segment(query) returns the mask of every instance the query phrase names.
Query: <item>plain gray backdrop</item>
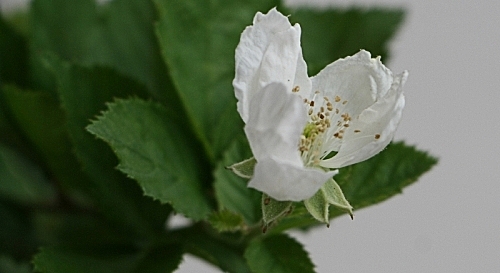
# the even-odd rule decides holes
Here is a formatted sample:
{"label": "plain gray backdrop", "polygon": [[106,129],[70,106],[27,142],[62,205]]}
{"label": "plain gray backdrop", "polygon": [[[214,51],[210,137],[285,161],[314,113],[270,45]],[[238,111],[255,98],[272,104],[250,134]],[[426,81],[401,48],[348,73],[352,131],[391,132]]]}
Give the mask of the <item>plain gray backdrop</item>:
{"label": "plain gray backdrop", "polygon": [[[290,4],[308,3],[312,5],[346,7],[354,5],[370,7],[379,6],[404,7],[408,12],[405,22],[391,44],[392,57],[387,66],[397,74],[406,68],[411,73],[405,87],[406,105],[403,118],[395,138],[429,151],[440,158],[439,164],[415,184],[405,189],[402,194],[378,205],[355,212],[355,221],[346,216],[336,219],[329,228],[319,227],[306,234],[295,232],[291,233],[306,246],[319,273],[338,272],[500,272],[500,183],[499,178],[500,130],[499,117],[500,109],[500,1],[486,0],[423,0],[417,1],[399,0],[343,0],[288,0]],[[193,257],[187,256],[176,273],[201,272],[219,272]],[[11,9],[10,3],[17,0],[0,0],[3,10]]]}

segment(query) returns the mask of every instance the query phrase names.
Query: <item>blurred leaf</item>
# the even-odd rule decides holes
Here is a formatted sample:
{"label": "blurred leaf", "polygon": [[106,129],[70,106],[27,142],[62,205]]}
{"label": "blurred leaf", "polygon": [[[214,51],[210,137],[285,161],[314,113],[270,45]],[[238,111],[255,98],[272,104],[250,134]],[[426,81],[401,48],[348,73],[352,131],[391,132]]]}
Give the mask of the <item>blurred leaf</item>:
{"label": "blurred leaf", "polygon": [[208,221],[217,231],[222,232],[230,232],[237,231],[242,229],[244,225],[244,221],[241,215],[231,212],[227,210],[223,210],[218,212],[214,212],[209,216]]}
{"label": "blurred leaf", "polygon": [[44,247],[34,258],[33,262],[36,272],[49,273],[64,273],[69,272],[73,273],[84,272],[90,272],[94,273],[105,272],[122,272],[126,273],[153,272],[163,273],[173,272],[178,266],[182,260],[183,251],[180,245],[171,244],[160,247],[152,247],[148,249],[137,251],[133,249],[124,249],[119,247],[111,248],[107,247],[101,248],[96,248],[84,251],[71,249],[62,247]]}
{"label": "blurred leaf", "polygon": [[52,202],[55,199],[56,195],[55,191],[43,175],[42,170],[32,163],[15,152],[1,145],[0,146],[0,197],[6,198],[13,201],[25,204],[48,203]]}
{"label": "blurred leaf", "polygon": [[316,10],[298,9],[290,12],[290,21],[301,24],[302,34],[301,42],[303,49],[304,58],[308,66],[309,74],[311,76],[316,74],[328,64],[338,59],[355,54],[362,48],[371,52],[373,56],[381,56],[386,63],[388,56],[388,43],[398,29],[404,18],[404,11],[400,9],[377,9],[363,10],[355,8],[345,10],[341,10],[333,9],[320,11]]}
{"label": "blurred leaf", "polygon": [[28,273],[32,272],[29,262],[18,263],[13,259],[9,257],[5,256],[0,256],[0,272],[11,273]]}
{"label": "blurred leaf", "polygon": [[[161,206],[149,198],[145,198],[136,183],[115,169],[118,162],[116,157],[106,145],[88,133],[85,129],[91,119],[106,107],[105,102],[111,101],[116,97],[121,97],[135,95],[144,96],[145,91],[143,86],[130,79],[119,74],[112,69],[101,67],[86,68],[61,61],[48,54],[45,59],[46,64],[52,71],[57,78],[57,86],[63,109],[67,117],[67,127],[74,150],[83,167],[84,172],[91,180],[92,191],[90,193],[103,213],[118,223],[122,223],[136,232],[148,233],[154,230],[158,232],[163,229],[163,225],[157,226],[159,220],[153,219],[154,223],[144,221],[152,215],[161,217],[161,221],[165,221],[168,216],[169,210],[167,206]],[[160,210],[162,213],[144,213],[144,207],[153,210]]]}
{"label": "blurred leaf", "polygon": [[145,256],[141,260],[132,272],[135,273],[167,273],[174,272],[178,267],[182,261],[183,252],[181,247],[177,245],[169,245],[167,246],[155,248],[147,252]]}
{"label": "blurred leaf", "polygon": [[74,273],[85,272],[101,273],[116,272],[131,272],[130,270],[136,262],[136,257],[134,257],[133,253],[115,254],[107,253],[101,253],[101,255],[85,253],[74,252],[68,249],[52,248],[42,248],[40,252],[35,256],[33,261],[35,272],[48,273],[63,273],[70,272]]}
{"label": "blurred leaf", "polygon": [[159,200],[164,203],[171,203],[176,210],[190,218],[197,220],[203,219],[209,212],[211,207],[207,199],[202,192],[200,171],[197,152],[189,141],[189,136],[183,135],[183,124],[177,124],[168,118],[172,114],[159,104],[136,99],[118,100],[114,103],[108,104],[108,110],[86,128],[91,132],[108,143],[119,157],[120,161],[119,169],[130,177],[136,179],[143,189],[145,194]]}
{"label": "blurred leaf", "polygon": [[297,241],[285,235],[276,235],[272,236],[266,236],[261,239],[257,239],[251,242],[245,253],[245,257],[253,273],[267,273],[271,272],[276,273],[303,273],[314,272],[314,266],[310,259],[308,254]]}
{"label": "blurred leaf", "polygon": [[[423,174],[428,171],[437,163],[437,159],[426,152],[417,150],[415,147],[406,145],[402,142],[397,142],[391,144],[383,151],[374,157],[366,161],[340,169],[340,173],[334,177],[342,189],[346,198],[354,208],[354,212],[358,209],[375,204],[379,203],[401,192],[403,188],[413,183]],[[291,215],[283,219],[272,231],[276,232],[295,227],[306,227],[315,224],[315,220],[308,216],[306,210],[295,210]],[[330,212],[330,218],[336,217],[345,213],[345,211],[333,208]]]}
{"label": "blurred leaf", "polygon": [[110,246],[116,246],[122,249],[130,248],[136,244],[137,239],[129,234],[126,229],[119,225],[108,220],[101,215],[94,213],[90,213],[87,211],[71,211],[51,212],[41,211],[35,213],[33,220],[36,232],[36,236],[42,245],[46,245],[69,248],[88,251],[101,247]]}
{"label": "blurred leaf", "polygon": [[0,13],[0,84],[15,83],[24,86],[27,80],[28,62],[28,52],[26,40],[4,21]]}
{"label": "blurred leaf", "polygon": [[98,5],[95,0],[81,0],[77,1],[57,0],[33,0],[32,5],[32,52],[35,58],[41,52],[53,52],[65,60],[88,66],[93,65],[101,65],[111,67],[146,86],[153,95],[165,102],[169,102],[171,106],[175,106],[178,100],[169,79],[167,70],[161,59],[160,51],[156,41],[153,26],[155,20],[155,12],[151,2],[142,0],[115,0],[103,5]]}
{"label": "blurred leaf", "polygon": [[30,258],[36,251],[38,246],[38,242],[33,231],[32,225],[31,216],[26,210],[0,199],[0,217],[1,221],[0,228],[0,254],[6,253],[17,260],[23,259],[26,260]]}
{"label": "blurred leaf", "polygon": [[205,232],[204,228],[200,230],[200,225],[183,230],[177,230],[170,233],[170,238],[175,238],[182,241],[187,252],[197,256],[219,267],[223,272],[238,273],[249,273],[251,272],[243,256],[243,249],[245,245],[236,243],[241,240],[241,236],[230,234],[233,237],[224,237],[224,234],[216,234],[218,238],[214,238],[213,234]]}
{"label": "blurred leaf", "polygon": [[215,179],[214,188],[220,210],[226,209],[235,213],[241,214],[247,224],[251,225],[259,222],[262,216],[261,207],[261,193],[253,189],[247,187],[248,180],[238,177],[231,171],[224,168],[235,162],[239,162],[246,158],[250,158],[251,154],[250,149],[245,139],[241,137],[235,140],[223,155],[223,160],[219,161],[216,167],[214,174]]}
{"label": "blurred leaf", "polygon": [[181,1],[155,0],[159,15],[159,20],[156,30],[164,58],[168,66],[182,102],[187,110],[188,117],[211,159],[218,159],[222,153],[236,136],[242,133],[242,122],[236,111],[236,101],[231,83],[234,76],[234,54],[240,35],[246,26],[251,24],[253,17],[258,10],[267,10],[277,5],[277,1],[262,0],[256,1],[210,1],[188,0]]}
{"label": "blurred leaf", "polygon": [[18,138],[22,139],[26,138],[27,143],[22,143],[24,149],[33,149],[35,153],[31,156],[41,162],[37,162],[43,166],[48,173],[52,180],[56,182],[66,195],[72,197],[76,200],[88,202],[82,193],[89,191],[90,185],[86,176],[82,173],[80,165],[73,154],[72,147],[67,132],[66,122],[64,112],[60,109],[60,105],[57,99],[51,94],[45,92],[25,90],[9,85],[2,88],[3,101],[6,105],[4,110],[8,112],[11,120],[15,127],[21,134]]}

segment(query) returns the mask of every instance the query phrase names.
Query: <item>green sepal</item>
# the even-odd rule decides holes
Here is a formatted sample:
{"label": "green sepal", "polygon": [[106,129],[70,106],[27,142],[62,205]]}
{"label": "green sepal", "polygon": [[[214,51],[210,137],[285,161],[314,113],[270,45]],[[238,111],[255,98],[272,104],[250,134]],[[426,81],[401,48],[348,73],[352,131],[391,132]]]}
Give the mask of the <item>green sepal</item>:
{"label": "green sepal", "polygon": [[240,177],[244,178],[249,179],[253,176],[254,170],[254,168],[257,162],[254,157],[247,159],[238,163],[236,163],[230,166],[228,166],[225,168],[234,172],[234,173]]}
{"label": "green sepal", "polygon": [[291,212],[292,206],[292,201],[279,201],[274,199],[267,195],[268,194],[263,193],[262,198],[262,211],[264,226],[264,232],[268,226],[281,217],[286,215]]}
{"label": "green sepal", "polygon": [[353,207],[349,203],[345,197],[340,187],[332,177],[320,188],[317,193],[310,198],[306,200],[304,200],[304,204],[309,213],[317,220],[329,224],[329,206],[332,205],[342,210],[347,211],[353,219]]}

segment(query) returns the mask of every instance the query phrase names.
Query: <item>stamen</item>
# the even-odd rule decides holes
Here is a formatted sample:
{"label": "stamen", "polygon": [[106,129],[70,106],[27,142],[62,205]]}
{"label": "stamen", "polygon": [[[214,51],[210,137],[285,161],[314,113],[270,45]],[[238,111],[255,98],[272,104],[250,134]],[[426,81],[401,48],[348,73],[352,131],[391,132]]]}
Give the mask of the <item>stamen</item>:
{"label": "stamen", "polygon": [[295,93],[300,91],[300,87],[299,86],[295,86],[292,90],[292,92],[294,92]]}

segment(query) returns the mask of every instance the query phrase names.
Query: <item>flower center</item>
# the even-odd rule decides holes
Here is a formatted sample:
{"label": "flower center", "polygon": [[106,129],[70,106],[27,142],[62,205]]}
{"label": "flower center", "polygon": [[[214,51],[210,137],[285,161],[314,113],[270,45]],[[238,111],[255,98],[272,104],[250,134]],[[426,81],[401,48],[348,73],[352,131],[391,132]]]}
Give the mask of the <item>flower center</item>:
{"label": "flower center", "polygon": [[[342,113],[341,109],[349,102],[342,100],[339,96],[335,96],[331,101],[328,97],[316,98],[320,92],[316,91],[312,100],[304,99],[307,108],[310,121],[308,122],[303,131],[299,144],[299,150],[305,166],[319,166],[320,161],[325,158],[331,157],[332,153],[337,151],[352,118],[348,112]],[[354,130],[356,134],[360,130]]]}

